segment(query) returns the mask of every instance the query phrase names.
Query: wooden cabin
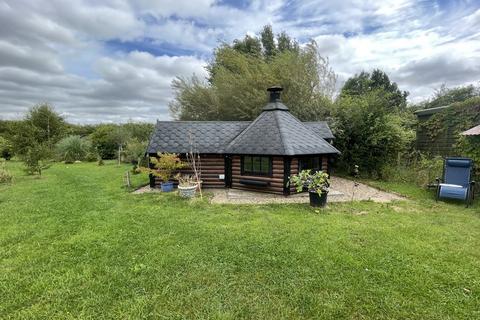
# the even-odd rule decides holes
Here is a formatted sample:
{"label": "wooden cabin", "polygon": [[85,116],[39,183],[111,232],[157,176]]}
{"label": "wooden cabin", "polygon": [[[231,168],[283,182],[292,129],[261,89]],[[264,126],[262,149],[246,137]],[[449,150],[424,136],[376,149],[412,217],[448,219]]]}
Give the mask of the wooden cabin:
{"label": "wooden cabin", "polygon": [[[287,184],[289,176],[305,169],[329,171],[329,164],[332,158],[340,153],[331,143],[334,138],[327,122],[301,122],[289,112],[288,107],[283,104],[280,95],[283,88],[274,87],[267,89],[271,95],[269,101],[255,121],[158,121],[147,150],[148,156],[156,156],[158,152],[176,153],[185,158],[187,153],[194,151],[200,155],[201,178],[203,188],[216,187],[223,187],[289,195],[295,189]],[[155,187],[161,182],[151,175],[150,186]]]}

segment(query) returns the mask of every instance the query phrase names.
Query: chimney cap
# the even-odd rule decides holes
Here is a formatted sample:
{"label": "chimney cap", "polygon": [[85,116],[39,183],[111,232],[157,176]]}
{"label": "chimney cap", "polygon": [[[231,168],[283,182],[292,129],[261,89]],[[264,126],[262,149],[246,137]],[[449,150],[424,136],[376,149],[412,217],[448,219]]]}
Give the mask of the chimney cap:
{"label": "chimney cap", "polygon": [[282,87],[278,85],[274,86],[272,86],[268,88],[267,87],[267,91],[272,92],[279,92],[283,91],[283,87]]}

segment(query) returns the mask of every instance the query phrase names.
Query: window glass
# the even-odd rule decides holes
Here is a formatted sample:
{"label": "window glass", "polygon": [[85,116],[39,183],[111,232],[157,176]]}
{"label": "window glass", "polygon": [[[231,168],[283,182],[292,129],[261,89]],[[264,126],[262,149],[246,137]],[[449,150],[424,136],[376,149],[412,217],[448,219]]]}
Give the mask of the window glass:
{"label": "window glass", "polygon": [[313,172],[320,171],[321,169],[321,157],[319,156],[313,156],[311,157],[304,157],[299,159],[299,171],[304,170],[312,170]]}
{"label": "window glass", "polygon": [[242,165],[243,170],[242,175],[271,175],[271,161],[270,157],[260,156],[245,156],[241,158],[243,162]]}

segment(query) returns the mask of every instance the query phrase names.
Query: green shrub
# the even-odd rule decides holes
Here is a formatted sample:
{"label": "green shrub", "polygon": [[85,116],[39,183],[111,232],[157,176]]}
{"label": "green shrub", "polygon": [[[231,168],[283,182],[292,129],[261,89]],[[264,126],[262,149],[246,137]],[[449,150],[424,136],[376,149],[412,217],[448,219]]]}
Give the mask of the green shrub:
{"label": "green shrub", "polygon": [[5,162],[3,161],[1,161],[0,166],[0,184],[9,183],[11,183],[13,179],[13,175],[6,169]]}
{"label": "green shrub", "polygon": [[12,158],[13,154],[13,146],[11,142],[5,138],[1,136],[0,137],[0,158],[4,158],[5,160],[9,160]]}
{"label": "green shrub", "polygon": [[422,154],[414,154],[409,157],[405,157],[401,159],[395,164],[389,164],[382,167],[381,173],[382,179],[397,182],[402,182],[414,184],[420,187],[425,187],[429,184],[435,182],[435,178],[443,176],[443,158],[439,156],[433,157],[435,158],[428,157]]}
{"label": "green shrub", "polygon": [[30,175],[38,174],[41,175],[42,171],[50,167],[50,162],[48,161],[50,152],[48,146],[43,145],[39,144],[34,146],[27,149],[26,153],[22,155],[22,159],[24,163],[25,167],[25,172]]}
{"label": "green shrub", "polygon": [[390,96],[380,91],[376,91],[360,96],[343,96],[337,101],[332,126],[336,138],[335,145],[342,153],[337,162],[338,166],[347,173],[353,173],[354,165],[358,165],[363,175],[373,177],[382,177],[382,169],[397,162],[399,156],[407,151],[412,147],[415,136],[413,128],[413,115],[409,111],[399,112],[393,112],[386,109]]}
{"label": "green shrub", "polygon": [[80,161],[85,160],[87,156],[91,149],[91,145],[89,141],[79,136],[69,136],[59,141],[56,146],[56,151],[57,159],[66,163],[72,163],[76,161]]}
{"label": "green shrub", "polygon": [[475,181],[480,181],[480,136],[460,136],[457,142],[456,147],[457,151],[463,156],[471,158],[474,160],[475,167],[474,168],[474,177]]}

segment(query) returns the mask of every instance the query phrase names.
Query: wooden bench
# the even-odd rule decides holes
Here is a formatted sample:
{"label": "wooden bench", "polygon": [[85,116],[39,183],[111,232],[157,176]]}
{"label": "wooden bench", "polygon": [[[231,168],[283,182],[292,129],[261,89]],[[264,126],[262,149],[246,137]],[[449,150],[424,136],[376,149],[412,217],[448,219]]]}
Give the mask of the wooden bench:
{"label": "wooden bench", "polygon": [[248,185],[253,186],[262,187],[266,187],[270,185],[270,182],[266,181],[253,180],[247,179],[240,179],[240,184]]}

